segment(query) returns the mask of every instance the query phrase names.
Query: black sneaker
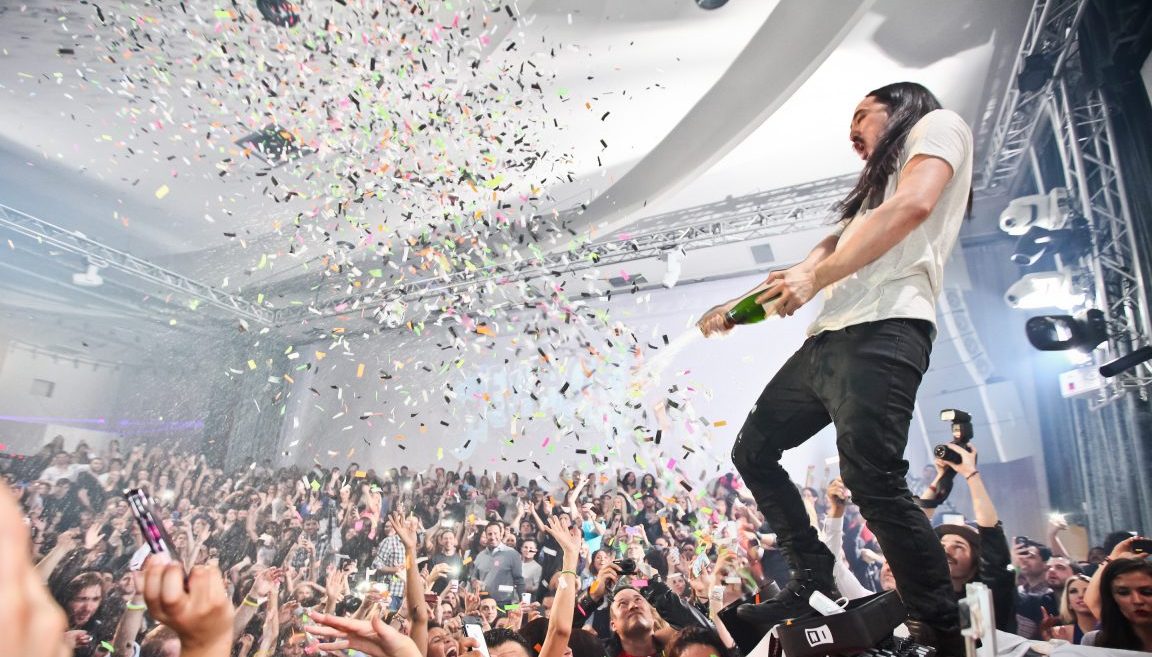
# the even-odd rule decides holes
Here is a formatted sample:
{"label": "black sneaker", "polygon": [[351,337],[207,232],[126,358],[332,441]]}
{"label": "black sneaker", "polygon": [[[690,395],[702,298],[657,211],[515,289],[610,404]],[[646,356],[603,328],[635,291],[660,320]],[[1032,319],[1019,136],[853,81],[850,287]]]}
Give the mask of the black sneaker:
{"label": "black sneaker", "polygon": [[958,630],[953,630],[946,632],[939,632],[922,621],[910,618],[904,622],[909,631],[909,638],[919,645],[933,648],[937,657],[964,657],[967,653],[965,640]]}
{"label": "black sneaker", "polygon": [[791,579],[776,596],[758,604],[747,603],[739,606],[736,611],[738,618],[743,621],[766,628],[770,628],[785,620],[798,617],[814,611],[809,604],[809,599],[813,592],[818,591],[832,600],[838,599],[840,595],[834,584],[822,582],[809,570],[799,572],[793,571]]}

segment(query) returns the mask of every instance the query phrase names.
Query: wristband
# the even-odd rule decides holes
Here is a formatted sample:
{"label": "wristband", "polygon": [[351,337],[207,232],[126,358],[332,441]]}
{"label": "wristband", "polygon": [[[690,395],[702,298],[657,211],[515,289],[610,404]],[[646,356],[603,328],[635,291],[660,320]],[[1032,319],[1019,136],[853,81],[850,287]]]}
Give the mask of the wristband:
{"label": "wristband", "polygon": [[252,599],[250,596],[245,596],[244,600],[242,601],[242,605],[254,607],[259,607],[262,603],[262,601]]}
{"label": "wristband", "polygon": [[979,474],[979,470],[975,470],[967,476],[964,479],[969,480],[973,477]]}
{"label": "wristband", "polygon": [[562,575],[566,574],[570,574],[574,576],[578,580],[580,579],[578,574],[576,571],[572,570],[563,570],[558,574]]}
{"label": "wristband", "polygon": [[147,606],[144,604],[136,604],[129,602],[125,604],[125,609],[131,611],[139,611],[146,610]]}

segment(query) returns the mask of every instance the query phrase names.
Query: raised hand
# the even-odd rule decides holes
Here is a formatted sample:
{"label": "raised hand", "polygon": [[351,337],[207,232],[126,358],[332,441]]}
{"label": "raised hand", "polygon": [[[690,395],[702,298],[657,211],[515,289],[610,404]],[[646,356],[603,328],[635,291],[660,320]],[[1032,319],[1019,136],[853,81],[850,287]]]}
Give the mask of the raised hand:
{"label": "raised hand", "polygon": [[251,595],[258,598],[265,598],[269,596],[272,589],[276,587],[284,575],[283,569],[278,567],[272,567],[261,570],[255,577],[252,586]]}
{"label": "raised hand", "polygon": [[620,572],[619,567],[615,562],[610,562],[599,569],[596,580],[590,585],[589,594],[592,599],[598,601],[602,599],[606,593],[610,591],[614,588],[620,577]]}
{"label": "raised hand", "polygon": [[66,552],[70,552],[79,546],[80,532],[79,528],[72,528],[58,534],[56,543],[56,547]]}
{"label": "raised hand", "polygon": [[408,554],[411,558],[415,558],[417,546],[417,537],[415,529],[415,518],[410,516],[406,518],[397,513],[392,513],[389,517],[388,522],[393,528],[403,544]]}
{"label": "raised hand", "polygon": [[555,539],[562,548],[566,554],[571,554],[575,555],[579,553],[582,540],[580,536],[573,536],[569,529],[565,527],[557,516],[549,516],[545,531]]}
{"label": "raised hand", "polygon": [[945,443],[946,448],[959,455],[961,460],[959,464],[946,461],[947,466],[955,471],[960,475],[966,478],[976,472],[977,456],[977,451],[974,445],[969,444],[966,449],[958,446],[952,443]]}
{"label": "raised hand", "polygon": [[848,492],[841,478],[837,477],[828,483],[828,488],[826,492],[826,498],[829,505],[828,516],[838,518],[844,516]]}
{"label": "raised hand", "polygon": [[179,635],[183,654],[212,654],[212,650],[222,648],[226,655],[232,643],[232,628],[234,612],[220,572],[216,567],[194,566],[188,576],[186,589],[183,566],[177,562],[162,564],[150,560],[144,571],[143,595],[150,614],[160,622],[170,627]]}
{"label": "raised hand", "polygon": [[311,613],[310,617],[314,624],[305,627],[306,632],[323,639],[316,647],[326,651],[356,650],[372,657],[423,657],[413,641],[382,621],[378,616],[368,620],[357,620],[320,613]]}

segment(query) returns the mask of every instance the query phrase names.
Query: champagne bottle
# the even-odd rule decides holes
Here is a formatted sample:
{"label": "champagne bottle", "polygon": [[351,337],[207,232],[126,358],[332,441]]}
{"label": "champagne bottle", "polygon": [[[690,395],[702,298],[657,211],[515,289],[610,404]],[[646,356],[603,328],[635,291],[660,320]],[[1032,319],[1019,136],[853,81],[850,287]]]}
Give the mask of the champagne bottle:
{"label": "champagne bottle", "polygon": [[757,323],[776,313],[775,307],[780,295],[779,293],[771,297],[763,304],[757,303],[756,299],[764,290],[751,293],[741,300],[731,309],[725,313],[725,321],[731,326]]}

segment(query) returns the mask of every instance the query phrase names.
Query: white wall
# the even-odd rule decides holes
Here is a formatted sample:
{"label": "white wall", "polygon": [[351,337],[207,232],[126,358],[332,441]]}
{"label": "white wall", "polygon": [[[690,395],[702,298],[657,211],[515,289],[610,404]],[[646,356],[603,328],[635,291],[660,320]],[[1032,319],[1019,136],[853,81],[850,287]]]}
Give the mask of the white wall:
{"label": "white wall", "polygon": [[[46,425],[65,425],[92,430],[108,428],[113,419],[108,415],[113,409],[121,373],[118,367],[110,363],[69,357],[40,350],[17,341],[7,341],[3,346],[4,356],[0,369],[0,440],[11,451],[17,453],[34,452],[56,433],[45,436]],[[34,379],[50,382],[53,388],[50,398],[32,393]]]}
{"label": "white wall", "polygon": [[[69,446],[82,436],[93,446],[103,438],[87,431],[104,432],[104,437],[118,436],[123,444],[163,445],[169,449],[219,450],[222,455],[226,447],[249,453],[267,451],[260,444],[261,438],[274,437],[281,420],[278,407],[264,401],[270,397],[266,381],[238,380],[230,376],[229,367],[237,371],[255,353],[263,363],[268,352],[240,343],[235,334],[188,334],[178,343],[167,339],[141,345],[130,361],[81,358],[31,346],[11,335],[0,342],[0,417],[0,441],[10,453],[33,453],[58,433],[72,437]],[[31,389],[34,378],[54,383],[51,397],[32,395]],[[19,337],[35,340],[34,332]]]}

